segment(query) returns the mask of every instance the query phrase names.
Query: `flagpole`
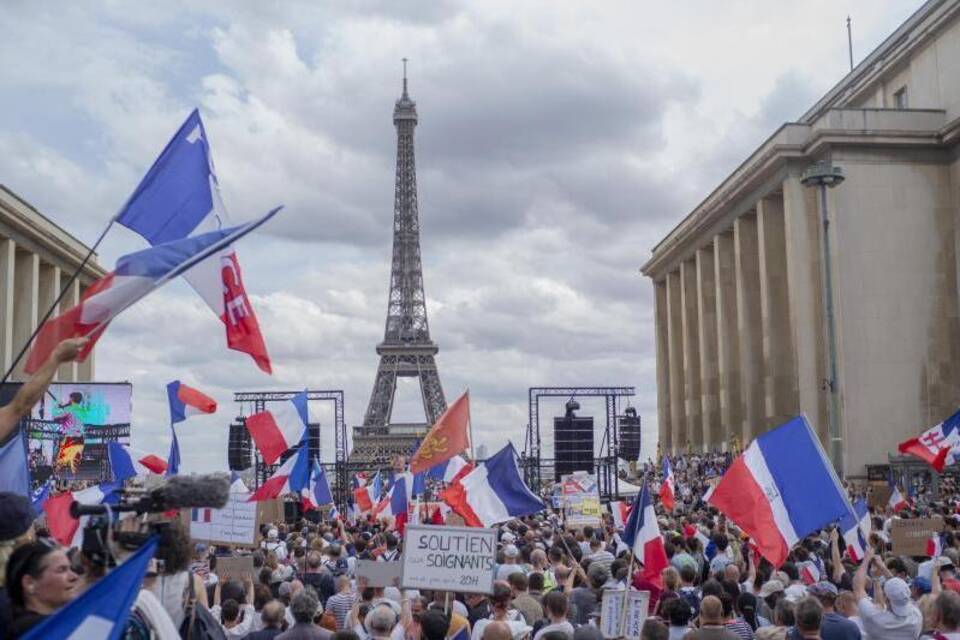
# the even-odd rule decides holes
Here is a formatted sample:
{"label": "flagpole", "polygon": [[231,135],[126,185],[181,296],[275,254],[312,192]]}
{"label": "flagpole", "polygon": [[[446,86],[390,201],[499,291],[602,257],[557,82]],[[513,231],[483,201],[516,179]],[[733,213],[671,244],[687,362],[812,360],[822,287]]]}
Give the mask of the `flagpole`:
{"label": "flagpole", "polygon": [[466,389],[467,397],[468,423],[468,430],[470,442],[470,455],[472,460],[476,463],[476,459],[474,451],[474,440],[472,426],[472,417],[470,405],[469,388]]}
{"label": "flagpole", "polygon": [[51,316],[89,261],[123,210],[121,208],[110,220],[86,255],[61,290],[59,294],[39,321],[21,349],[0,381],[0,385],[6,383],[15,368],[29,349],[33,341],[45,323]]}

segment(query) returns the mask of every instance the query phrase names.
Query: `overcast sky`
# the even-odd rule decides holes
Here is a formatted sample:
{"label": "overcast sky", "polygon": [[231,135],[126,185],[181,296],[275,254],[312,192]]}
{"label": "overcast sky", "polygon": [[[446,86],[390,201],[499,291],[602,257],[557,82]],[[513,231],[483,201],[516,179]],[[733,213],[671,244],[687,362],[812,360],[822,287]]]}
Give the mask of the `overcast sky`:
{"label": "overcast sky", "polygon": [[[632,385],[645,427],[645,449],[652,452],[657,432],[652,286],[637,273],[653,245],[781,123],[796,118],[847,72],[846,15],[853,15],[854,58],[860,60],[922,3],[917,0],[691,1],[681,3],[509,1],[206,2],[43,2],[8,0],[0,4],[0,181],[85,242],[93,241],[194,106],[201,108],[227,206],[234,221],[245,221],[282,202],[287,207],[277,219],[237,245],[245,280],[274,361],[274,376],[263,375],[247,356],[226,350],[222,326],[187,285],[176,282],[119,317],[97,346],[97,379],[134,382],[134,446],[166,456],[169,435],[164,385],[176,377],[218,398],[220,413],[179,426],[184,471],[225,469],[227,423],[242,409],[231,401],[235,390],[344,389],[348,424],[360,424],[372,387],[387,305],[396,136],[390,115],[400,91],[401,57],[409,57],[410,92],[420,116],[416,142],[425,284],[431,333],[441,348],[437,360],[448,402],[470,387],[475,439],[494,450],[511,440],[522,449],[530,385]],[[141,238],[118,226],[103,243],[99,261],[110,269],[119,255],[145,246]],[[417,388],[401,385],[397,421],[423,419]],[[332,458],[331,408],[317,404],[310,412],[324,424],[324,460]],[[563,400],[542,405],[544,437]],[[583,412],[602,420],[602,404],[582,400]]]}

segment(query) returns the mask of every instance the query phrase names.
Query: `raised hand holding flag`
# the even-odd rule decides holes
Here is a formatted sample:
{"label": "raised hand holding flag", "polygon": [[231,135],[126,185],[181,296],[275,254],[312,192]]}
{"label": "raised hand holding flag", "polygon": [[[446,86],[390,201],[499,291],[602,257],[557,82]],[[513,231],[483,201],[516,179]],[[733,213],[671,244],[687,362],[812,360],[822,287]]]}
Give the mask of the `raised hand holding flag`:
{"label": "raised hand holding flag", "polygon": [[465,451],[470,445],[468,432],[470,412],[469,407],[469,391],[465,391],[459,398],[450,405],[433,426],[413,455],[410,464],[410,471],[415,474],[425,471],[442,463]]}

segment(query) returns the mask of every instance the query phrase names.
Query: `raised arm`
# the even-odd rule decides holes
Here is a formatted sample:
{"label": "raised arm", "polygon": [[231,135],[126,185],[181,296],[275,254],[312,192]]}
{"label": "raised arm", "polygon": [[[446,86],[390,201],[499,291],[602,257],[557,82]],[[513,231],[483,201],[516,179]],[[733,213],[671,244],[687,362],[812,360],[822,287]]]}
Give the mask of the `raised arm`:
{"label": "raised arm", "polygon": [[866,589],[866,585],[868,577],[867,572],[870,565],[873,561],[874,556],[874,552],[872,548],[868,548],[865,553],[865,557],[858,568],[853,577],[852,584],[854,597],[858,602],[867,596]]}
{"label": "raised arm", "polygon": [[835,584],[839,584],[843,577],[844,572],[839,544],[839,533],[837,528],[833,528],[830,532],[831,558],[833,572],[832,577]]}
{"label": "raised arm", "polygon": [[31,378],[21,386],[10,403],[0,408],[0,442],[4,441],[13,431],[20,420],[29,414],[32,408],[42,397],[52,380],[61,364],[74,360],[88,341],[87,338],[76,338],[62,341]]}

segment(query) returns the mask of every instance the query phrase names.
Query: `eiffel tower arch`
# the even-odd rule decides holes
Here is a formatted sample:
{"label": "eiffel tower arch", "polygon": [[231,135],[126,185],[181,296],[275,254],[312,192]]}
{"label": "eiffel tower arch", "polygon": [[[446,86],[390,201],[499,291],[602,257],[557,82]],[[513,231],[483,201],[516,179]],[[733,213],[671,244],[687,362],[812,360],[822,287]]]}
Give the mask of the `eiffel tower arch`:
{"label": "eiffel tower arch", "polygon": [[[384,339],[376,348],[380,359],[369,402],[362,425],[353,429],[353,449],[350,455],[350,462],[384,464],[397,455],[409,455],[416,442],[447,408],[435,360],[439,348],[430,337],[423,283],[414,144],[414,130],[418,122],[416,103],[408,96],[405,59],[402,96],[395,103],[393,121],[397,131],[397,150],[393,230],[393,246],[388,305]],[[397,382],[399,377],[417,377],[419,381],[426,423],[393,423],[392,418]]]}

